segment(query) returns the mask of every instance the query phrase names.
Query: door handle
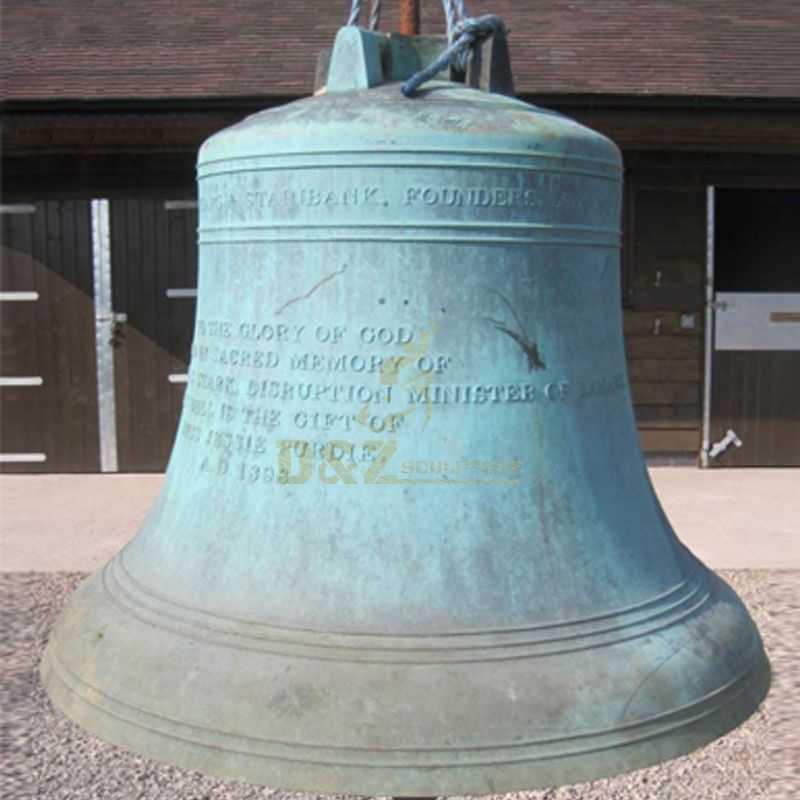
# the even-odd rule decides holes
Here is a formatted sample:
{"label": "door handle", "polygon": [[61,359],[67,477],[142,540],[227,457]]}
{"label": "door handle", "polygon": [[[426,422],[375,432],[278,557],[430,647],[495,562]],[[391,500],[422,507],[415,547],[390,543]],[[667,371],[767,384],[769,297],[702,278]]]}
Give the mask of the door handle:
{"label": "door handle", "polygon": [[732,445],[738,448],[742,448],[743,442],[733,429],[728,429],[724,437],[712,445],[709,451],[709,457],[713,459],[720,455]]}
{"label": "door handle", "polygon": [[785,312],[779,311],[774,311],[770,313],[770,322],[777,323],[800,323],[800,312],[786,311]]}

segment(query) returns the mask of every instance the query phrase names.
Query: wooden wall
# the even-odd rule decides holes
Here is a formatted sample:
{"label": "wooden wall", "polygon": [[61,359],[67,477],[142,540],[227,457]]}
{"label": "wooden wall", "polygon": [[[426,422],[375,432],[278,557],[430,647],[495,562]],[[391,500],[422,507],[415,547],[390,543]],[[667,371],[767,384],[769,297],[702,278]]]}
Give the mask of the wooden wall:
{"label": "wooden wall", "polygon": [[[124,339],[114,351],[118,465],[122,472],[158,471],[166,467],[182,408],[185,383],[171,383],[170,378],[187,373],[195,315],[195,298],[169,299],[169,289],[197,289],[197,211],[193,208],[170,208],[164,197],[111,199],[111,233],[112,293],[115,311],[125,313]],[[193,198],[193,186],[179,188],[171,195],[180,199]]]}
{"label": "wooden wall", "polygon": [[[700,312],[656,311],[625,309],[624,324],[629,375],[634,408],[643,448],[646,452],[668,454],[695,454],[700,448],[701,418],[703,331]],[[694,329],[686,329],[682,327],[682,319],[693,319]]]}
{"label": "wooden wall", "polygon": [[625,152],[626,174],[623,261],[623,312],[629,375],[636,416],[643,447],[648,454],[670,457],[697,457],[701,446],[701,435],[705,331],[704,327],[707,223],[706,218],[706,190],[708,186],[731,187],[800,186],[800,160],[776,155],[705,153]]}
{"label": "wooden wall", "polygon": [[[626,150],[623,270],[624,327],[632,393],[643,446],[648,453],[681,458],[698,456],[701,432],[704,323],[704,286],[706,255],[706,186],[800,186],[800,159],[784,155],[637,151]],[[168,185],[173,197],[190,196],[193,187],[192,156],[184,153],[145,155],[44,156],[33,158],[4,159],[3,186],[7,200],[31,202],[41,197],[74,198],[106,195],[127,203],[131,197],[162,195]]]}
{"label": "wooden wall", "polygon": [[624,325],[629,374],[636,416],[644,449],[650,453],[671,454],[696,453],[700,448],[703,339],[703,305],[706,262],[706,196],[703,190],[640,186],[632,180],[626,190],[624,281]]}
{"label": "wooden wall", "polygon": [[6,381],[0,388],[0,472],[93,472],[99,470],[95,352],[95,329],[89,207],[85,201],[52,201],[20,204],[21,213],[4,213],[0,218],[0,290],[18,301],[3,301],[0,316],[0,375]]}

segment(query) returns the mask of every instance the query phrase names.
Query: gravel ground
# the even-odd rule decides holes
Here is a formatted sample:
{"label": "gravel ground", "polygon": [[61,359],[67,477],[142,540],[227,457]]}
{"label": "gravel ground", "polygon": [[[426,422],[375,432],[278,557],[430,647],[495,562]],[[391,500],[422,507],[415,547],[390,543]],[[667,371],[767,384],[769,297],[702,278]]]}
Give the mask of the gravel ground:
{"label": "gravel ground", "polygon": [[[38,661],[52,623],[82,575],[73,573],[10,573],[1,576],[3,632],[0,649],[4,676],[0,695],[5,717],[0,739],[3,756],[0,789],[3,798],[46,798],[50,800],[251,800],[258,798],[310,800],[324,796],[280,791],[217,780],[147,760],[103,742],[77,728],[50,705],[38,677]],[[800,689],[797,666],[800,571],[737,571],[722,574],[746,601],[762,632],[774,670],[772,690],[764,706],[739,729],[695,753],[658,766],[606,780],[543,791],[506,795],[507,800],[775,800],[800,797],[800,740],[797,723]]]}

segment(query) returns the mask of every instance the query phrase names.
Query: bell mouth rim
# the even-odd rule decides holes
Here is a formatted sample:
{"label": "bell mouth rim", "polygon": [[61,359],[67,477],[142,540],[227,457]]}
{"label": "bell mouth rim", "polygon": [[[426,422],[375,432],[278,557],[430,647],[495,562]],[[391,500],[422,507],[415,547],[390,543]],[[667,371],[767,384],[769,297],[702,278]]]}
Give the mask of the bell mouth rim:
{"label": "bell mouth rim", "polygon": [[147,587],[133,576],[126,565],[123,550],[101,570],[98,577],[108,598],[124,612],[146,624],[168,629],[196,640],[254,651],[326,660],[374,663],[418,663],[427,664],[526,659],[604,647],[655,633],[681,623],[702,611],[719,593],[719,579],[697,562],[691,566],[684,580],[662,593],[639,603],[578,619],[503,628],[421,632],[352,631],[277,624],[251,618],[222,615],[179,603]]}
{"label": "bell mouth rim", "polygon": [[[285,742],[203,728],[146,711],[95,689],[66,668],[49,645],[41,663],[42,680],[51,699],[71,720],[101,738],[155,760],[221,778],[288,789],[372,795],[427,796],[508,792],[573,784],[624,773],[682,756],[733,730],[755,712],[770,690],[771,668],[763,649],[751,664],[723,686],[684,706],[611,728],[503,744],[442,748],[377,748]],[[274,749],[267,754],[251,747],[255,743]],[[559,748],[563,743],[584,742],[584,747]],[[471,752],[479,754],[479,759],[471,762],[464,757]],[[376,764],[375,754],[388,759]],[[452,761],[432,761],[450,755]],[[242,743],[251,743],[250,749],[240,747]]]}

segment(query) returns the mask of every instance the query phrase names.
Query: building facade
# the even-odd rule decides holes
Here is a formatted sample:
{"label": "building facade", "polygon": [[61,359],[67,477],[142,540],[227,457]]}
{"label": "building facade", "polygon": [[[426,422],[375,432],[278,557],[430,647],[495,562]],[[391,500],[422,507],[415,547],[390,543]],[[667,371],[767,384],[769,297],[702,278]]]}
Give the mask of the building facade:
{"label": "building facade", "polygon": [[[165,467],[180,412],[191,342],[197,277],[194,166],[197,148],[208,135],[255,111],[311,92],[318,53],[329,45],[347,10],[335,3],[307,3],[304,8],[236,0],[214,9],[203,3],[135,2],[123,5],[105,0],[36,4],[7,0],[4,13],[3,83],[2,262],[0,296],[0,469],[27,472],[158,471]],[[792,0],[644,4],[630,0],[581,2],[487,2],[473,11],[501,13],[508,24],[516,90],[522,99],[569,115],[614,139],[623,151],[626,168],[622,300],[630,382],[643,448],[653,460],[722,465],[800,465],[800,38],[800,10]],[[439,3],[423,3],[423,33],[439,34],[443,26]],[[383,28],[393,28],[392,3],[388,3]]]}

